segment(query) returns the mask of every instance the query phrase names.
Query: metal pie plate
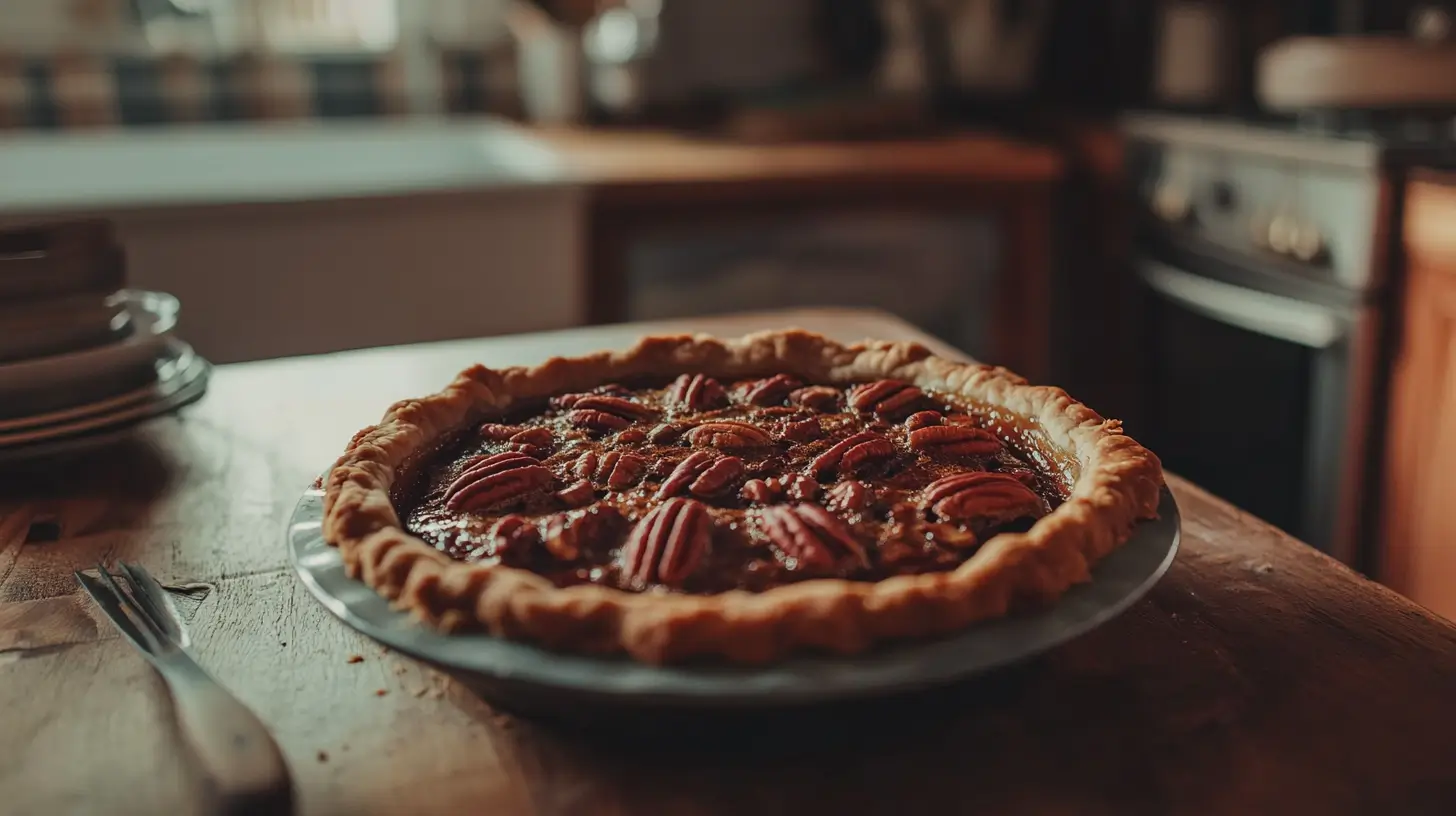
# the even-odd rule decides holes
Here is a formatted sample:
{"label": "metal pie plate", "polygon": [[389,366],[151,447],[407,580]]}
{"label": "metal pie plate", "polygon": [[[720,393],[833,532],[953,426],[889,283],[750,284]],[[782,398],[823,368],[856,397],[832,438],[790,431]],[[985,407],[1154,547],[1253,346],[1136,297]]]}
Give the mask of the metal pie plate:
{"label": "metal pie plate", "polygon": [[893,695],[938,686],[1022,661],[1095,628],[1127,609],[1163,576],[1177,553],[1180,524],[1178,507],[1165,486],[1162,492],[1158,519],[1141,523],[1129,541],[1094,567],[1092,581],[1073,588],[1052,605],[1040,611],[984,622],[948,638],[896,644],[851,657],[804,655],[762,668],[715,665],[656,667],[621,658],[592,657],[556,652],[479,633],[447,635],[423,626],[362,583],[347,577],[339,552],[321,537],[323,492],[312,488],[297,505],[286,534],[291,560],[303,583],[329,610],[353,628],[390,647],[452,671],[484,695],[504,704],[570,706],[574,716],[584,707],[752,710],[780,708]]}

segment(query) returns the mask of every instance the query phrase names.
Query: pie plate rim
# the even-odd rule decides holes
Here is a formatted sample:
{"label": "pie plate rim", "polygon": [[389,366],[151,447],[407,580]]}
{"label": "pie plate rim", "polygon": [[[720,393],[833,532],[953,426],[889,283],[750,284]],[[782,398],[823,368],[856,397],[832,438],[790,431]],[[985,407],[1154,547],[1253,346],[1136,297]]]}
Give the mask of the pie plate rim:
{"label": "pie plate rim", "polygon": [[560,652],[479,632],[443,633],[421,624],[363,583],[346,576],[341,554],[322,538],[323,490],[311,487],[303,493],[288,523],[285,539],[292,568],[313,597],[347,625],[389,648],[493,684],[523,687],[576,703],[633,704],[682,708],[772,708],[886,696],[943,685],[1020,662],[1051,649],[1114,619],[1147,593],[1165,574],[1178,552],[1181,526],[1177,502],[1165,484],[1161,490],[1158,518],[1139,523],[1127,541],[1092,568],[1092,580],[1076,586],[1047,607],[975,624],[948,637],[907,641],[848,656],[807,653],[761,667],[708,663],[658,666],[619,657]]}

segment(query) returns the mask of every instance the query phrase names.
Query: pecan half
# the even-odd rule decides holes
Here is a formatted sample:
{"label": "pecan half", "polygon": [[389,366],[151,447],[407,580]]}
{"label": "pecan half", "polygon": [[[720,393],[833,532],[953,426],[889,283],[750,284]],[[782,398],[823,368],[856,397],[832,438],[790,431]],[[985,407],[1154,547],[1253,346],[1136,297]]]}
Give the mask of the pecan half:
{"label": "pecan half", "polygon": [[505,452],[496,455],[478,457],[468,461],[464,470],[446,489],[444,495],[446,507],[452,511],[467,512],[518,499],[530,493],[547,488],[555,482],[552,473],[534,459],[516,452]]}
{"label": "pecan half", "polygon": [[580,479],[589,480],[594,479],[598,468],[603,457],[597,451],[587,450],[573,464],[572,470]]}
{"label": "pecan half", "polygon": [[778,480],[783,490],[790,498],[800,502],[812,502],[818,497],[819,485],[814,479],[800,474],[791,474],[782,477]]}
{"label": "pecan half", "polygon": [[900,380],[886,379],[858,386],[851,390],[848,403],[857,411],[866,412],[872,411],[880,416],[893,417],[912,411],[925,397],[924,393],[917,387]]}
{"label": "pecan half", "polygon": [[658,414],[655,409],[618,396],[602,395],[582,395],[572,403],[571,409],[567,414],[568,421],[575,426],[601,432],[624,430],[634,422],[653,418]]}
{"label": "pecan half", "polygon": [[755,478],[745,484],[739,495],[746,501],[759,504],[773,504],[787,497],[793,501],[810,502],[818,498],[819,484],[811,478],[800,474],[792,474],[765,480]]}
{"label": "pecan half", "polygon": [[591,431],[602,433],[625,429],[631,424],[631,420],[602,411],[594,410],[579,410],[573,409],[567,413],[566,418],[571,425]]}
{"label": "pecan half", "polygon": [[778,405],[782,405],[792,392],[802,387],[803,383],[795,377],[781,373],[769,378],[747,384],[742,391],[742,399],[747,403],[763,407]]}
{"label": "pecan half", "polygon": [[739,492],[740,498],[750,503],[769,504],[777,498],[777,492],[767,481],[760,479],[751,479],[745,483]]}
{"label": "pecan half", "polygon": [[823,479],[828,476],[832,476],[838,469],[845,452],[859,444],[879,438],[875,434],[865,431],[850,436],[838,442],[816,457],[810,464],[810,472],[817,478]]}
{"label": "pecan half", "polygon": [[[677,494],[689,485],[711,466],[715,458],[713,454],[703,451],[696,451],[677,464],[664,481],[656,494],[657,498],[664,499]],[[667,460],[659,460],[660,463]]]}
{"label": "pecan half", "polygon": [[865,509],[869,504],[871,497],[870,492],[862,482],[852,480],[848,480],[839,483],[829,490],[827,494],[827,504],[833,510],[856,512]]}
{"label": "pecan half", "polygon": [[612,451],[600,454],[591,450],[579,456],[574,466],[574,471],[579,478],[602,484],[613,490],[623,490],[637,483],[645,476],[648,466],[646,459],[637,454]]}
{"label": "pecan half", "polygon": [[824,413],[830,413],[837,412],[840,406],[841,392],[837,389],[826,386],[809,386],[792,392],[789,396],[790,403],[800,405]]}
{"label": "pecan half", "polygon": [[702,374],[684,374],[674,381],[667,393],[667,400],[688,410],[701,411],[726,406],[728,399],[725,390],[717,380]]}
{"label": "pecan half", "polygon": [[937,411],[927,410],[914,413],[905,420],[905,426],[908,430],[913,431],[922,428],[941,425],[942,419],[942,415]]}
{"label": "pecan half", "polygon": [[607,395],[587,395],[576,401],[573,406],[573,410],[593,410],[600,411],[632,421],[639,421],[653,418],[658,415],[657,410],[649,406],[634,402],[623,397]]}
{"label": "pecan half", "polygon": [[815,440],[822,436],[822,428],[817,419],[810,418],[797,421],[788,421],[783,424],[779,432],[781,438],[795,442],[807,442]]}
{"label": "pecan half", "polygon": [[573,508],[585,506],[595,500],[595,490],[590,482],[584,480],[578,482],[567,488],[557,492],[557,497],[565,506]]}
{"label": "pecan half", "polygon": [[513,514],[500,518],[492,527],[487,536],[488,541],[487,550],[488,554],[498,556],[525,552],[541,542],[539,530],[531,522],[519,515]]}
{"label": "pecan half", "polygon": [[509,438],[510,443],[521,444],[527,444],[548,447],[555,443],[551,430],[544,427],[534,427],[522,430]]}
{"label": "pecan half", "polygon": [[887,439],[870,432],[861,432],[838,442],[813,460],[810,464],[810,471],[814,476],[822,481],[840,472],[851,472],[873,461],[879,461],[894,455],[894,447]]}
{"label": "pecan half", "polygon": [[612,465],[605,477],[606,483],[609,489],[620,491],[638,483],[645,476],[647,469],[647,461],[639,455],[628,453],[622,453]]}
{"label": "pecan half", "polygon": [[549,454],[555,438],[549,428],[535,427],[523,430],[509,437],[510,449],[538,459],[544,458]]}
{"label": "pecan half", "polygon": [[630,428],[617,434],[613,441],[618,444],[638,444],[647,440],[647,434],[639,428]]}
{"label": "pecan half", "polygon": [[505,442],[524,430],[519,426],[488,422],[479,426],[477,433],[481,438],[492,441]]}
{"label": "pecan half", "polygon": [[673,423],[664,423],[655,427],[648,433],[647,438],[655,444],[663,445],[672,444],[678,440],[686,429],[686,426]]}
{"label": "pecan half", "polygon": [[1045,513],[1045,504],[1039,496],[1015,476],[994,472],[973,472],[954,475],[937,480],[927,487],[922,496],[921,505],[942,520],[960,522],[982,521],[996,524],[1029,517],[1039,517]]}
{"label": "pecan half", "polygon": [[561,410],[573,408],[581,400],[594,395],[600,395],[620,397],[630,397],[633,393],[628,389],[614,382],[596,387],[589,392],[576,392],[554,396],[549,400],[549,404],[554,408]]}
{"label": "pecan half", "polygon": [[676,587],[687,579],[703,560],[711,543],[711,519],[704,505],[692,499],[674,498],[657,507],[641,519],[631,533],[621,552],[623,576],[632,587],[643,587],[655,583]]}
{"label": "pecan half", "polygon": [[1003,446],[993,433],[978,427],[963,425],[944,425],[919,428],[910,432],[908,436],[908,443],[911,449],[933,454],[973,456],[989,456],[998,453]]}
{"label": "pecan half", "polygon": [[707,422],[695,427],[687,433],[687,439],[694,447],[711,447],[721,449],[732,449],[754,447],[770,444],[771,440],[768,434],[751,424],[734,421]]}
{"label": "pecan half", "polygon": [[866,465],[893,457],[896,449],[888,439],[879,438],[861,443],[846,451],[843,456],[838,469],[842,473],[854,473]]}
{"label": "pecan half", "polygon": [[620,534],[627,521],[612,507],[599,505],[585,510],[577,510],[554,514],[547,519],[543,539],[544,547],[555,557],[562,560],[574,560],[580,557],[582,550],[590,545],[603,542]]}
{"label": "pecan half", "polygon": [[548,402],[551,407],[560,410],[567,410],[573,407],[577,401],[589,395],[585,393],[574,392],[551,397]]}
{"label": "pecan half", "polygon": [[769,506],[761,511],[762,530],[779,551],[794,561],[794,568],[815,572],[833,572],[847,558],[860,567],[869,565],[864,549],[856,539],[850,527],[823,508],[812,504]]}
{"label": "pecan half", "polygon": [[742,475],[745,469],[741,459],[733,456],[727,456],[718,459],[699,474],[688,487],[689,491],[695,495],[707,497],[727,491]]}

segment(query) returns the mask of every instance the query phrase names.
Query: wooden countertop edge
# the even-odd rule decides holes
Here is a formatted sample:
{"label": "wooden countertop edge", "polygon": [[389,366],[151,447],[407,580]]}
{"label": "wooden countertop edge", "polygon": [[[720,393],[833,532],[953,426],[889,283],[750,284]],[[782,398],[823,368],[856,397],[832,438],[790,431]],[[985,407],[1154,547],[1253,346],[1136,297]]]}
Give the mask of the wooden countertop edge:
{"label": "wooden countertop edge", "polygon": [[[527,192],[544,188],[574,187],[601,201],[658,205],[697,197],[709,201],[763,196],[793,199],[817,196],[913,198],[928,194],[954,198],[969,198],[1026,189],[1046,189],[1062,180],[1070,162],[1057,147],[1009,136],[972,131],[886,140],[753,143],[660,130],[634,131],[516,125],[519,136],[537,141],[556,160],[556,166],[533,177],[523,176],[476,187],[413,190],[273,201],[149,202],[125,208],[165,218],[202,209],[244,213],[275,207],[362,206],[404,198],[439,198]],[[0,220],[103,214],[109,207],[43,206],[0,213]]]}
{"label": "wooden countertop edge", "polygon": [[590,188],[616,190],[693,186],[736,186],[785,183],[928,183],[935,185],[978,183],[1043,185],[1058,182],[1066,168],[1063,156],[1053,147],[987,133],[966,132],[936,137],[853,142],[803,142],[772,144],[738,143],[661,131],[597,131],[575,128],[531,128],[525,132],[542,141],[562,161],[564,173],[571,182]]}
{"label": "wooden countertop edge", "polygon": [[[1247,561],[1251,549],[1219,555],[1244,561],[1241,565],[1232,567],[1229,575],[1241,580],[1252,579],[1268,569],[1276,567],[1302,570],[1311,575],[1317,570],[1324,587],[1352,603],[1356,601],[1363,605],[1359,612],[1369,622],[1371,612],[1389,613],[1391,623],[1425,627],[1421,632],[1440,639],[1440,645],[1450,648],[1449,654],[1456,656],[1456,624],[1342,562],[1229,503],[1189,480],[1170,472],[1165,472],[1165,483],[1179,503],[1180,511],[1184,514],[1182,535],[1190,536],[1189,523],[1208,527],[1219,520],[1208,511],[1227,514],[1229,530],[1244,526],[1244,531],[1258,531],[1263,541],[1258,553],[1267,561]],[[1180,549],[1177,559],[1193,557],[1191,550]]]}
{"label": "wooden countertop edge", "polygon": [[1410,174],[1410,182],[1415,183],[1423,183],[1444,186],[1456,187],[1456,169],[1425,166],[1414,167]]}

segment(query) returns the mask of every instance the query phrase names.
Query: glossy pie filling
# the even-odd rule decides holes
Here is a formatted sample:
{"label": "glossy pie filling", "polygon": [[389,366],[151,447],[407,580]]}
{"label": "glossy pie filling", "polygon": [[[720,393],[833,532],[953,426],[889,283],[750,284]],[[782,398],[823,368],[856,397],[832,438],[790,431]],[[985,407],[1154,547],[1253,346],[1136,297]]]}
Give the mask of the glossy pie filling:
{"label": "glossy pie filling", "polygon": [[886,380],[844,388],[805,384],[785,375],[727,384],[699,375],[686,375],[662,387],[607,385],[588,393],[563,395],[524,413],[481,425],[424,458],[396,501],[411,532],[462,562],[502,563],[539,573],[560,586],[594,583],[630,591],[665,590],[704,594],[739,589],[754,591],[823,576],[873,582],[893,575],[951,570],[1000,531],[1024,529],[1062,502],[1070,479],[1027,444],[1008,445],[1018,431],[900,381]]}

